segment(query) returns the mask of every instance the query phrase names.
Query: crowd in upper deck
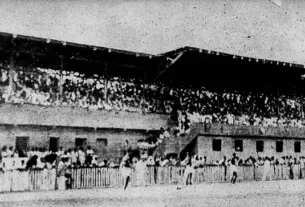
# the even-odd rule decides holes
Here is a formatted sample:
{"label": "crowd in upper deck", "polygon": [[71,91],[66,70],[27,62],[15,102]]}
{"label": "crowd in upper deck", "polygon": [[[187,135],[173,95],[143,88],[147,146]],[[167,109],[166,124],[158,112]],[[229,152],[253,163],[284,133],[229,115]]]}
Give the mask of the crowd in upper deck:
{"label": "crowd in upper deck", "polygon": [[[1,87],[1,101],[6,103],[25,104],[23,103],[50,106],[64,106],[79,107],[94,110],[102,109],[107,110],[119,110],[146,113],[178,114],[179,128],[179,133],[183,133],[188,130],[191,124],[195,122],[204,122],[234,124],[238,125],[304,127],[302,104],[302,98],[294,95],[263,93],[228,91],[223,90],[216,92],[203,87],[199,88],[183,87],[170,87],[160,83],[156,83],[149,85],[131,79],[113,78],[109,78],[106,80],[102,77],[95,75],[89,77],[84,74],[74,72],[62,71],[62,81],[60,71],[56,70],[36,68],[38,69],[17,67],[12,74],[12,78],[13,86],[11,91],[8,85],[10,72],[8,66],[0,65],[1,73],[0,81]],[[62,90],[60,86],[62,82]]]}

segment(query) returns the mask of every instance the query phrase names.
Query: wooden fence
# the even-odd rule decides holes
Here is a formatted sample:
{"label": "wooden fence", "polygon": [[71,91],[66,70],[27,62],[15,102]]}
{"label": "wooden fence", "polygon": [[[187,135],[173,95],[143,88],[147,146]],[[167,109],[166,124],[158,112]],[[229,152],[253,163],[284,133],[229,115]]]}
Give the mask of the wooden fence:
{"label": "wooden fence", "polygon": [[[12,170],[0,171],[0,192],[31,191],[46,190],[65,189],[65,177],[57,178],[55,169],[34,169],[32,170]],[[72,169],[72,176],[71,189],[81,189],[101,187],[123,187],[123,180],[119,168],[105,168],[99,167],[97,168],[82,168]],[[183,184],[184,180],[184,167],[167,166],[169,167],[146,167],[144,172],[140,172],[132,171],[130,186],[164,185],[179,184]],[[230,167],[220,166],[203,166],[205,167],[195,169],[193,177],[193,183],[196,184],[205,182],[207,183],[226,182],[230,182]],[[296,179],[305,178],[304,173],[301,177],[301,170],[299,165],[294,165],[291,169],[286,165],[274,165],[271,169],[271,174],[272,180],[277,180]],[[264,166],[240,166],[238,169],[238,182],[249,181],[258,181],[262,180],[264,170]]]}
{"label": "wooden fence", "polygon": [[45,169],[44,170],[38,169],[34,169],[32,170],[12,170],[0,171],[0,192],[5,192],[26,191],[49,190],[54,190],[55,188],[55,181],[56,176],[55,169],[49,169],[51,170]]}

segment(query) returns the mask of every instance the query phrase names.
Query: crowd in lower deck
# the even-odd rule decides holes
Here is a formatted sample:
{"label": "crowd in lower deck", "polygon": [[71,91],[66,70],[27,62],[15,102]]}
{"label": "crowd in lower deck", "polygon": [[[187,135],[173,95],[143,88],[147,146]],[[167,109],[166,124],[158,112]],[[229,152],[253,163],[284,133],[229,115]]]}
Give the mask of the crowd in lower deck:
{"label": "crowd in lower deck", "polygon": [[[85,150],[83,147],[65,150],[62,146],[58,151],[48,151],[43,148],[39,148],[35,147],[28,151],[17,150],[12,147],[3,146],[1,154],[1,159],[2,163],[1,168],[14,169],[25,169],[36,168],[40,169],[47,168],[52,168],[56,166],[56,162],[63,160],[65,160],[66,164],[74,168],[87,167],[118,167],[120,163],[115,160],[103,159],[105,160],[98,159],[97,155],[89,145]],[[265,161],[269,160],[270,164],[275,165],[286,165],[290,166],[297,165],[305,166],[305,156],[294,157],[289,155],[277,157],[253,157],[251,156],[243,160],[234,153],[231,158],[226,158],[225,156],[219,160],[212,160],[207,157],[209,156],[200,157],[196,155],[191,156],[187,154],[187,158],[180,160],[175,154],[164,157],[160,157],[146,154],[148,152],[144,150],[141,154],[135,153],[130,159],[130,163],[132,163],[136,166],[138,162],[146,166],[157,166],[161,167],[172,166],[186,166],[186,159],[191,159],[193,168],[199,168],[207,165],[212,166],[230,166],[234,158],[237,166],[250,165],[258,166],[259,165],[264,165]],[[6,166],[4,161],[7,161],[11,158],[26,158],[24,162],[14,166],[10,162],[10,167]],[[126,150],[130,150],[130,148],[126,148]]]}

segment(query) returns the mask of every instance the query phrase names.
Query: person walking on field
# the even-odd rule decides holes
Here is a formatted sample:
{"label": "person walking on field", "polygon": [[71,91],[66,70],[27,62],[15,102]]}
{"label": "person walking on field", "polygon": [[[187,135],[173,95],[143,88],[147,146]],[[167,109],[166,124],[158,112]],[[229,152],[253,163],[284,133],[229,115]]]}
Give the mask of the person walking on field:
{"label": "person walking on field", "polygon": [[236,159],[233,157],[231,161],[230,170],[231,177],[230,182],[234,184],[235,184],[237,177],[237,166]]}
{"label": "person walking on field", "polygon": [[191,186],[193,182],[194,168],[192,161],[192,159],[188,154],[186,158],[184,161],[186,165],[185,172],[185,176],[184,174],[185,180],[185,184],[188,185],[190,184]]}
{"label": "person walking on field", "polygon": [[264,166],[264,173],[262,179],[262,181],[266,181],[266,178],[269,177],[269,180],[272,181],[271,168],[270,163],[270,159],[267,157],[265,157]]}
{"label": "person walking on field", "polygon": [[128,151],[125,156],[124,156],[120,165],[121,174],[122,174],[124,181],[124,190],[126,190],[128,186],[128,182],[129,183],[132,171],[131,160],[130,162],[131,158],[130,160],[131,153],[132,152]]}

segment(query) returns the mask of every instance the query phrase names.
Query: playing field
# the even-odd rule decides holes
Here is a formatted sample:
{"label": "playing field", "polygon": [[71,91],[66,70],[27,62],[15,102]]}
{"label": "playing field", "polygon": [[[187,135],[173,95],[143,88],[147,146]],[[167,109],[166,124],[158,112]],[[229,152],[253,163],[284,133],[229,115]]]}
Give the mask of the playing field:
{"label": "playing field", "polygon": [[0,207],[25,206],[49,207],[58,206],[78,207],[95,206],[164,206],[231,206],[305,206],[305,180],[297,180],[295,181],[278,181],[260,182],[238,183],[234,185],[226,183],[212,184],[205,184],[183,187],[179,190],[176,186],[159,186],[135,188],[130,188],[126,191],[119,189],[95,189],[81,190],[59,191],[20,193],[12,193],[0,194]]}

